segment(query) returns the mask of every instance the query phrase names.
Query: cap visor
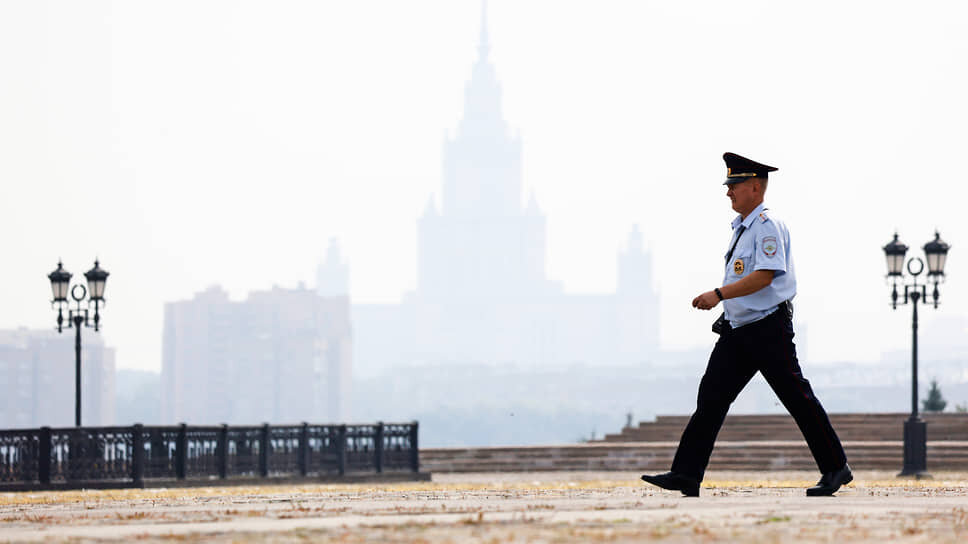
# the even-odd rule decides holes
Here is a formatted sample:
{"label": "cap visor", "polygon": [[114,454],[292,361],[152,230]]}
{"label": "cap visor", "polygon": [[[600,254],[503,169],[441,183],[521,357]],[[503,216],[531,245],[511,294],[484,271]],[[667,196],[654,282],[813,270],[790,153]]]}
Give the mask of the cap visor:
{"label": "cap visor", "polygon": [[741,183],[746,181],[752,178],[748,177],[741,177],[739,178],[727,178],[723,183],[723,185],[731,185]]}

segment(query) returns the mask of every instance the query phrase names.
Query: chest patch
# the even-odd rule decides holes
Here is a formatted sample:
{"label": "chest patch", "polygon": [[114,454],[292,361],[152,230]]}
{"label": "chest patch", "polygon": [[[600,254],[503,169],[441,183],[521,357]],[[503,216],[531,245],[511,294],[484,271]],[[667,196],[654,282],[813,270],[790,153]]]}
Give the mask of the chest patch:
{"label": "chest patch", "polygon": [[763,238],[761,246],[764,254],[769,257],[773,257],[777,251],[777,242],[776,237],[772,236],[768,236]]}
{"label": "chest patch", "polygon": [[734,274],[738,275],[742,275],[744,273],[745,267],[744,261],[741,259],[736,259],[733,264],[733,268]]}

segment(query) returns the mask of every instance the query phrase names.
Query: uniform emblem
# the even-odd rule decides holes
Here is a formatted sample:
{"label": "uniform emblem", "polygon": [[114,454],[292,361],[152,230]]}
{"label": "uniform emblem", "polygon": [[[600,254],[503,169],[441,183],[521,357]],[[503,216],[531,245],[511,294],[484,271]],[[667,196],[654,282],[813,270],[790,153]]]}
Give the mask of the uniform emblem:
{"label": "uniform emblem", "polygon": [[736,259],[733,265],[734,275],[742,275],[745,269],[744,261],[741,259]]}
{"label": "uniform emblem", "polygon": [[761,246],[763,251],[765,255],[769,257],[773,257],[776,253],[777,249],[777,242],[776,237],[772,236],[767,237],[763,238]]}

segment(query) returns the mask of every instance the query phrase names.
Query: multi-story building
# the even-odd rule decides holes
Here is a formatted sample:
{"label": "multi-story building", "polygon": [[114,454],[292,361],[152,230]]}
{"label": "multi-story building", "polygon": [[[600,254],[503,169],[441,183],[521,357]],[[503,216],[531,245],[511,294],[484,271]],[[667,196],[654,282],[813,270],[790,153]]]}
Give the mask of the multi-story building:
{"label": "multi-story building", "polygon": [[546,220],[532,192],[525,204],[522,192],[522,141],[511,134],[501,109],[501,87],[490,59],[486,21],[482,21],[478,57],[465,90],[463,115],[453,136],[444,141],[441,200],[431,197],[418,223],[418,287],[398,304],[356,304],[353,309],[357,372],[373,375],[399,364],[427,363],[608,364],[645,363],[658,351],[659,329],[658,297],[653,287],[651,255],[644,249],[643,234],[634,226],[625,249],[618,256],[617,290],[607,294],[568,294],[546,275]]}
{"label": "multi-story building", "polygon": [[218,424],[293,423],[303,421],[340,421],[347,419],[351,374],[351,337],[348,297],[323,297],[306,288],[272,290],[251,293],[245,301],[232,301],[222,289],[213,287],[186,301],[168,303],[165,307],[162,380],[162,420],[167,423]]}
{"label": "multi-story building", "polygon": [[[74,329],[66,329],[60,334],[53,330],[20,329],[0,331],[0,428],[49,427],[70,427],[75,425],[75,373],[76,361]],[[83,426],[102,426],[115,424],[115,349],[105,346],[100,334],[84,334],[81,351],[82,421]]]}

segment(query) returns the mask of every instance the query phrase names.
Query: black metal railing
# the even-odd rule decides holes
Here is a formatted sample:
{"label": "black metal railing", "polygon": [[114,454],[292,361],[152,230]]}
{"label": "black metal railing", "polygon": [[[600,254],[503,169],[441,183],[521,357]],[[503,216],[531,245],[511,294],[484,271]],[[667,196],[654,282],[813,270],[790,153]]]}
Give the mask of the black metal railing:
{"label": "black metal railing", "polygon": [[140,487],[153,480],[225,480],[235,478],[268,478],[340,476],[350,473],[419,472],[418,423],[380,423],[366,425],[319,425],[305,423],[293,426],[187,426],[145,426],[138,424],[130,427],[48,428],[0,431],[0,490],[91,485]]}

